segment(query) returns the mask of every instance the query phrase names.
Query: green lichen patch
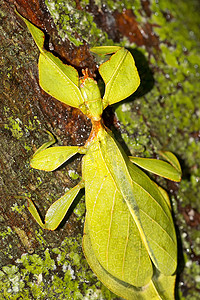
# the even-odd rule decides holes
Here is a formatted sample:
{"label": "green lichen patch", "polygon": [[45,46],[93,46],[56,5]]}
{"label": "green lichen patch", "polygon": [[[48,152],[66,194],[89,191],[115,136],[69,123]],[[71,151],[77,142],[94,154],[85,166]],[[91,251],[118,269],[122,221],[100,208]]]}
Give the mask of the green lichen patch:
{"label": "green lichen patch", "polygon": [[[94,1],[100,10],[103,7],[101,6],[105,6],[112,11],[119,10],[117,11],[122,12],[123,9],[131,9],[137,13],[138,11],[141,7],[141,2],[138,0],[131,1],[129,0],[115,0],[117,1],[109,0],[96,0]],[[83,0],[82,0],[81,3],[88,2]]]}
{"label": "green lichen patch", "polygon": [[76,300],[85,299],[115,299],[115,296],[104,287],[101,292],[101,286],[96,277],[89,268],[83,256],[81,245],[82,236],[80,234],[75,238],[71,238],[67,237],[59,248],[53,248],[52,250],[46,248],[42,256],[36,253],[32,255],[28,254],[23,254],[20,259],[17,259],[16,266],[8,265],[9,266],[4,266],[0,272],[0,292],[4,299],[32,299],[53,299],[57,298],[62,299],[78,299]]}
{"label": "green lichen patch", "polygon": [[8,120],[9,123],[4,126],[5,129],[7,129],[11,130],[13,137],[17,138],[18,139],[22,137],[23,135],[22,129],[21,126],[22,123],[20,119],[18,118],[15,119],[15,120],[12,117],[8,118]]}
{"label": "green lichen patch", "polygon": [[97,44],[102,44],[113,45],[112,40],[109,40],[106,33],[105,33],[98,28],[94,22],[93,16],[84,9],[80,10],[76,8],[76,1],[70,1],[66,2],[60,1],[46,0],[45,2],[52,16],[60,37],[63,41],[67,39],[76,46],[81,46],[85,40],[88,43],[92,46]]}

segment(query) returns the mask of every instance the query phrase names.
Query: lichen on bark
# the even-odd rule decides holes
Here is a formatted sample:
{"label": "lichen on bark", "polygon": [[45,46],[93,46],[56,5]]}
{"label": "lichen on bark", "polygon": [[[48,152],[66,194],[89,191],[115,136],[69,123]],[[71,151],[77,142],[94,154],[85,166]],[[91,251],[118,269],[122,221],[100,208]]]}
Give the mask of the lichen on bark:
{"label": "lichen on bark", "polygon": [[[199,18],[198,11],[199,5],[197,1],[176,1],[162,0],[138,1],[69,1],[77,15],[78,23],[71,16],[72,11],[68,13],[59,7],[56,19],[49,6],[50,12],[45,23],[40,12],[40,24],[45,24],[44,28],[49,29],[48,24],[54,21],[55,27],[60,37],[59,43],[54,50],[61,49],[59,54],[69,60],[80,69],[84,66],[96,64],[89,57],[87,62],[87,42],[93,45],[116,44],[126,45],[132,52],[142,79],[142,84],[135,96],[113,107],[117,117],[108,111],[105,116],[106,120],[115,130],[118,138],[122,139],[132,154],[149,157],[157,155],[157,150],[163,149],[174,152],[180,159],[183,170],[183,179],[179,186],[163,181],[158,182],[170,192],[179,239],[179,261],[177,293],[181,299],[198,299],[200,287],[199,273],[200,241],[199,231],[200,215],[199,198],[200,186],[200,113],[199,70],[200,66],[199,43]],[[70,178],[71,169],[80,174],[79,161],[73,162],[64,169],[51,174],[29,168],[29,160],[34,151],[48,139],[44,129],[52,131],[56,136],[59,144],[71,145],[84,143],[90,131],[90,123],[76,110],[61,105],[43,92],[38,85],[37,65],[38,51],[28,32],[15,13],[10,1],[4,1],[1,7],[1,20],[0,36],[2,43],[0,120],[1,170],[0,184],[1,190],[1,253],[0,290],[5,299],[16,299],[21,296],[25,299],[52,299],[58,296],[62,299],[118,299],[101,285],[89,269],[81,251],[81,237],[84,220],[84,202],[82,198],[74,213],[58,232],[46,232],[40,229],[30,217],[24,197],[32,197],[43,215],[48,206],[76,182]],[[65,54],[61,46],[65,35],[64,30],[69,41],[69,53]],[[74,42],[85,50],[83,59],[78,46],[73,53]],[[26,2],[14,1],[23,10]],[[45,1],[56,7],[60,1]],[[55,43],[57,36],[54,30],[51,42]],[[43,1],[35,1],[37,11]]]}

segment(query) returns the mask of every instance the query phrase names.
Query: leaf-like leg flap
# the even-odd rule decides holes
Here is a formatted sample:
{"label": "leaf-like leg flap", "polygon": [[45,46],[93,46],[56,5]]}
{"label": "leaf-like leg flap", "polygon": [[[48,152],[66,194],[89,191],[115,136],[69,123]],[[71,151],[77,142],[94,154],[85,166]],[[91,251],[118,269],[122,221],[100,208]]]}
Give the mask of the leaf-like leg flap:
{"label": "leaf-like leg flap", "polygon": [[182,173],[180,164],[177,158],[172,152],[166,151],[160,151],[158,152],[160,156],[161,156],[171,164],[180,174],[181,177],[181,173]]}
{"label": "leaf-like leg flap", "polygon": [[100,55],[104,55],[108,54],[115,53],[123,47],[117,46],[100,46],[98,47],[94,47],[90,48],[90,51],[96,54]]}
{"label": "leaf-like leg flap", "polygon": [[35,206],[32,201],[28,198],[28,209],[36,221],[42,228],[51,230],[55,230],[58,226],[66,214],[72,203],[80,190],[80,189],[84,187],[84,183],[82,180],[81,182],[71,189],[53,204],[49,208],[45,217],[45,223],[43,223],[37,210]]}
{"label": "leaf-like leg flap", "polygon": [[[124,299],[129,300],[142,300],[157,299],[170,300],[174,299],[174,294],[175,276],[165,276],[156,271],[156,273],[147,285],[139,288],[137,288],[125,282],[118,279],[105,270],[100,263],[97,258],[94,252],[91,241],[89,227],[88,229],[87,214],[86,216],[84,229],[83,244],[83,250],[88,263],[93,271],[97,276],[102,283],[106,286],[113,292]],[[142,267],[145,269],[145,265]]]}
{"label": "leaf-like leg flap", "polygon": [[166,178],[174,181],[179,182],[181,179],[181,173],[175,167],[168,163],[164,161],[155,159],[144,158],[134,157],[130,156],[129,158],[131,162],[137,165],[146,170],[155,174]]}
{"label": "leaf-like leg flap", "polygon": [[41,151],[34,155],[30,163],[31,167],[36,169],[48,171],[52,171],[56,169],[69,159],[75,154],[80,152],[80,147],[76,146],[57,146],[55,147],[51,147]]}
{"label": "leaf-like leg flap", "polygon": [[104,63],[99,66],[99,72],[103,79],[105,83],[105,93],[103,98],[104,104],[104,108],[109,105],[116,103],[126,98],[136,91],[140,83],[140,80],[136,66],[133,58],[129,51],[123,48],[119,49],[114,55],[112,55],[110,59]]}
{"label": "leaf-like leg flap", "polygon": [[20,16],[23,21],[24,21],[28,28],[36,44],[40,51],[43,51],[44,39],[45,38],[44,34],[40,29],[33,25],[33,24],[23,17],[16,11],[17,15]]}
{"label": "leaf-like leg flap", "polygon": [[73,67],[69,65],[65,65],[59,58],[55,57],[51,52],[43,51],[39,58],[39,82],[43,90],[60,101],[70,106],[80,108],[78,107],[83,106],[84,102],[81,92],[79,88],[79,78],[77,70]]}
{"label": "leaf-like leg flap", "polygon": [[35,206],[32,201],[32,199],[31,201],[28,197],[27,201],[28,199],[28,209],[29,211],[32,215],[38,224],[43,228],[45,228],[45,224],[43,223],[37,210]]}
{"label": "leaf-like leg flap", "polygon": [[82,180],[81,182],[71,189],[66,193],[59,199],[51,205],[46,214],[45,219],[45,229],[54,230],[55,230],[63,219],[71,205],[78,193],[79,193],[80,189],[84,187],[84,183]]}
{"label": "leaf-like leg flap", "polygon": [[49,135],[49,141],[44,143],[41,147],[40,146],[38,150],[37,148],[37,150],[34,154],[33,156],[34,156],[40,152],[41,151],[46,149],[52,145],[56,142],[56,140],[52,133],[48,131],[47,132]]}
{"label": "leaf-like leg flap", "polygon": [[81,105],[84,113],[84,100],[82,97],[79,87],[79,76],[77,70],[73,67],[69,65],[64,64],[60,59],[56,57],[51,53],[44,49],[44,33],[39,29],[24,18],[18,13],[18,14],[23,20],[26,24],[33,38],[41,53],[39,59],[39,80],[41,88],[46,92],[60,101],[70,106],[79,108]]}
{"label": "leaf-like leg flap", "polygon": [[106,271],[120,280],[135,286],[143,286],[149,282],[153,273],[151,260],[139,233],[138,229],[126,204],[105,162],[101,152],[101,144],[97,139],[90,147],[84,158],[83,171],[85,182],[86,204],[88,226],[93,250],[99,262]]}

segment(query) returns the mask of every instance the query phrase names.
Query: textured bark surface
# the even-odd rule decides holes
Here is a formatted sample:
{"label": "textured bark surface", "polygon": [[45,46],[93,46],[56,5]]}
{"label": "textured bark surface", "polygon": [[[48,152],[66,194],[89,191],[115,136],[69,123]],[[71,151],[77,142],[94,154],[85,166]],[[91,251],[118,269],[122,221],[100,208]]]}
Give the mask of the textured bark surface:
{"label": "textured bark surface", "polygon": [[109,108],[104,115],[106,124],[115,129],[119,138],[133,154],[156,157],[157,150],[164,149],[174,152],[180,159],[183,170],[183,179],[180,185],[174,184],[154,178],[170,192],[179,242],[179,265],[176,295],[182,299],[198,299],[200,289],[199,278],[199,266],[200,250],[199,245],[200,209],[199,205],[200,157],[200,130],[199,117],[200,113],[199,76],[200,59],[199,52],[199,26],[197,14],[199,7],[198,2],[192,0],[189,5],[182,1],[127,1],[102,1],[101,5],[94,1],[67,1],[68,5],[63,6],[54,1],[31,0],[0,1],[0,55],[1,59],[0,114],[0,226],[1,230],[0,235],[0,292],[4,299],[38,299],[85,299],[118,299],[97,281],[85,261],[81,249],[81,238],[84,220],[84,202],[82,198],[74,213],[68,215],[60,228],[54,232],[42,231],[31,217],[26,207],[26,197],[30,197],[36,204],[43,217],[48,206],[62,195],[65,189],[75,185],[81,172],[80,158],[71,161],[67,165],[52,173],[48,173],[31,169],[29,165],[30,158],[38,147],[48,140],[48,135],[45,130],[51,131],[57,139],[59,145],[83,145],[89,135],[91,127],[88,119],[77,110],[62,104],[48,95],[39,88],[37,62],[39,53],[24,23],[15,13],[15,7],[25,17],[46,32],[46,45],[65,62],[75,66],[81,74],[81,69],[87,67],[93,75],[96,70],[96,63],[89,51],[89,46],[119,43],[124,39],[125,46],[130,47],[135,59],[142,80],[142,84],[135,96],[115,107],[117,118]]}

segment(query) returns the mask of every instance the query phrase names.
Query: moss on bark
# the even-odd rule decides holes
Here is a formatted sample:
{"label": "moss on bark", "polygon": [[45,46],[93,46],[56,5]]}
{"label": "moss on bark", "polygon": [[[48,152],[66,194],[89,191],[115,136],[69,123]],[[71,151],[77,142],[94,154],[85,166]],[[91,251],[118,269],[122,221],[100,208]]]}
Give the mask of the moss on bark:
{"label": "moss on bark", "polygon": [[[133,97],[114,106],[120,125],[116,129],[118,137],[123,139],[130,152],[135,155],[156,157],[158,149],[173,151],[179,158],[183,169],[183,181],[178,185],[155,178],[170,193],[179,240],[179,263],[177,289],[177,296],[181,299],[198,299],[200,287],[199,273],[200,241],[199,231],[200,215],[199,199],[200,189],[200,108],[199,75],[200,62],[199,47],[199,16],[197,12],[199,7],[198,1],[171,1],[167,0],[151,1],[90,1],[69,1],[68,6],[62,7],[62,1],[45,1],[62,39],[68,38],[72,44],[81,45],[86,41],[92,45],[121,44],[129,48],[135,58],[142,81],[141,87]],[[77,112],[68,107],[62,107],[39,89],[37,73],[37,63],[38,51],[25,27],[20,22],[11,6],[5,0],[0,11],[2,21],[0,32],[2,47],[0,119],[1,169],[0,185],[1,189],[1,248],[0,292],[4,299],[69,299],[118,299],[100,284],[89,268],[83,256],[81,248],[81,237],[84,219],[84,203],[83,198],[68,221],[57,232],[47,232],[40,229],[31,218],[25,204],[25,197],[32,197],[42,212],[63,193],[66,186],[71,187],[76,183],[70,177],[71,170],[81,171],[78,162],[72,163],[64,170],[60,170],[52,174],[33,170],[29,166],[29,160],[34,151],[48,138],[43,129],[51,130],[57,136],[59,144],[82,144],[89,133],[89,124]],[[68,135],[61,136],[66,123]]]}

